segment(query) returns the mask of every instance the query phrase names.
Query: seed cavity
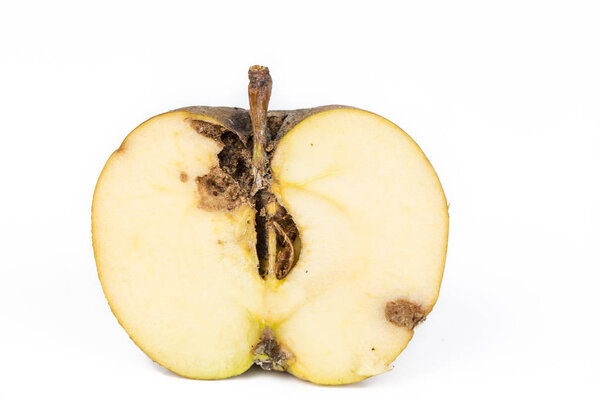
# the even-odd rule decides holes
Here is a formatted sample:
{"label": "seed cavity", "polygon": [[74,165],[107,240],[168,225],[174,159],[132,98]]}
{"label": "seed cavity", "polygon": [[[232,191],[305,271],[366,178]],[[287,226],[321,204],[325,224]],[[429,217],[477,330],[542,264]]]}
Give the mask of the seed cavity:
{"label": "seed cavity", "polygon": [[[283,209],[271,222],[276,231],[278,251],[277,253],[275,265],[275,277],[280,280],[287,276],[297,261],[297,247],[299,251],[299,231],[291,216]],[[293,245],[296,240],[297,246]]]}
{"label": "seed cavity", "polygon": [[[253,195],[254,178],[252,156],[253,141],[251,137],[246,144],[233,132],[221,126],[204,121],[188,119],[190,123],[197,132],[218,142],[223,147],[218,154],[219,165],[214,167],[206,175],[195,178],[199,199],[197,204],[200,209],[211,211],[231,211],[244,204],[249,205],[255,209],[257,239],[256,250],[259,261],[258,272],[264,279],[270,274],[281,280],[289,274],[298,259],[301,247],[298,229],[292,218],[274,196],[269,187],[260,190]],[[280,113],[268,117],[268,131],[271,137],[279,131],[287,115]],[[268,167],[274,147],[268,147],[265,162]],[[183,183],[189,179],[186,172],[181,171],[180,179]],[[269,141],[269,144],[274,145],[275,141]],[[266,173],[268,179],[271,173]]]}

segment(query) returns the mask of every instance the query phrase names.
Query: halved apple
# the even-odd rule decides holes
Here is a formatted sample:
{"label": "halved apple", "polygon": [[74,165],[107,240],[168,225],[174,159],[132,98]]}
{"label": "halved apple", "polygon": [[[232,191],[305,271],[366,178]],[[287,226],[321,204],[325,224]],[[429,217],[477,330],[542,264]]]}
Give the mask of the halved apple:
{"label": "halved apple", "polygon": [[304,110],[267,112],[271,83],[267,68],[252,67],[250,91],[251,111],[231,108],[190,107],[153,117],[134,130],[107,162],[95,190],[92,217],[93,242],[100,280],[112,311],[132,339],[152,360],[185,377],[204,379],[224,378],[242,373],[255,362],[267,369],[285,370],[301,378],[321,384],[348,384],[385,371],[410,341],[414,326],[423,320],[437,300],[444,267],[448,228],[447,202],[435,172],[417,145],[404,131],[380,116],[354,108],[335,106]]}

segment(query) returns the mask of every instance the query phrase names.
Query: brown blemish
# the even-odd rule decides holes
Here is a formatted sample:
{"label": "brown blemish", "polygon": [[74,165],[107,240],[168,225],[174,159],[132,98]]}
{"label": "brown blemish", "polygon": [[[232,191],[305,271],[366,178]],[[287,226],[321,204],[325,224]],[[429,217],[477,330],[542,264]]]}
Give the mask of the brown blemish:
{"label": "brown blemish", "polygon": [[215,124],[200,120],[191,120],[191,125],[196,131],[198,133],[213,139],[219,141],[222,134],[223,134],[227,131],[224,127]]}
{"label": "brown blemish", "polygon": [[385,316],[388,321],[398,326],[405,327],[411,330],[417,325],[423,321],[424,321],[427,314],[424,309],[420,306],[403,299],[396,299],[398,300],[387,302],[385,309]]}
{"label": "brown blemish", "polygon": [[233,178],[218,167],[213,167],[208,174],[196,178],[197,187],[200,198],[198,204],[199,208],[209,211],[231,211],[246,201],[245,193]]}
{"label": "brown blemish", "polygon": [[268,134],[269,140],[265,149],[270,157],[273,151],[278,143],[275,139],[283,124],[287,115],[285,112],[277,112],[273,115],[269,115],[267,121]]}
{"label": "brown blemish", "polygon": [[126,149],[125,142],[126,141],[123,141],[120,146],[116,151],[115,149],[115,153],[120,153],[120,154],[124,153]]}
{"label": "brown blemish", "polygon": [[181,182],[186,182],[188,180],[188,176],[187,173],[186,173],[182,171],[179,176]]}
{"label": "brown blemish", "polygon": [[241,188],[249,193],[252,187],[253,181],[251,159],[251,152],[239,139],[233,132],[227,132],[221,135],[220,140],[224,146],[218,155],[219,164],[222,170],[233,178],[239,184]]}
{"label": "brown blemish", "polygon": [[[196,132],[219,142],[223,147],[218,155],[219,165],[212,168],[208,174],[196,178],[197,187],[200,198],[197,207],[210,211],[230,211],[248,201],[250,190],[252,186],[251,157],[250,151],[237,135],[220,125],[200,120],[187,119]],[[180,181],[185,182],[189,177],[183,171],[180,175]]]}
{"label": "brown blemish", "polygon": [[291,352],[277,341],[273,330],[268,327],[264,329],[258,342],[253,348],[252,353],[255,357],[254,362],[265,370],[270,370],[285,371],[287,368],[287,362],[294,357]]}

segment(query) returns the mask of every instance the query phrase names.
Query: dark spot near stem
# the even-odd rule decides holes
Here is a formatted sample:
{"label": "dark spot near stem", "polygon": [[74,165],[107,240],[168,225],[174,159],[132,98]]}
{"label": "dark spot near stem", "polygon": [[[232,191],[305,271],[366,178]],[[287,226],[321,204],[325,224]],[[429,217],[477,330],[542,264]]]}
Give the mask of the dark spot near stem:
{"label": "dark spot near stem", "polygon": [[200,134],[216,140],[220,140],[221,135],[223,135],[227,130],[223,127],[219,125],[200,120],[191,120],[191,124],[194,129]]}
{"label": "dark spot near stem", "polygon": [[[200,120],[190,120],[190,124],[198,133],[217,141],[223,146],[218,155],[219,166],[211,169],[208,174],[196,178],[200,199],[197,207],[210,211],[230,211],[248,201],[250,190],[252,186],[251,155],[249,148],[240,139],[237,135],[220,125]],[[183,171],[179,177],[184,182],[189,178]]]}
{"label": "dark spot near stem", "polygon": [[272,115],[268,116],[267,120],[267,124],[268,130],[270,134],[269,136],[272,138],[276,137],[276,135],[279,131],[281,127],[286,116],[285,114],[278,114],[276,115]]}
{"label": "dark spot near stem", "polygon": [[214,211],[233,210],[246,201],[245,193],[240,187],[234,179],[218,167],[213,167],[208,174],[196,178],[197,187],[200,199],[199,198],[198,207],[209,211]]}
{"label": "dark spot near stem", "polygon": [[218,156],[221,169],[228,174],[239,184],[241,188],[249,193],[252,187],[253,181],[251,158],[251,152],[239,139],[233,132],[226,132],[220,136],[220,140],[224,146]]}

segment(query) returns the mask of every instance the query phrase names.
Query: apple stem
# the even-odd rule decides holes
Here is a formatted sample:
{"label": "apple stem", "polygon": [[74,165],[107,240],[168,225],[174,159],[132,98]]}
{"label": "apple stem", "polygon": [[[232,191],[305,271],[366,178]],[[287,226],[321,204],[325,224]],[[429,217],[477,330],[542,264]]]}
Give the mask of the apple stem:
{"label": "apple stem", "polygon": [[[253,129],[253,140],[252,169],[254,181],[252,189],[252,197],[260,191],[264,189],[268,189],[269,183],[267,175],[268,171],[268,161],[266,152],[266,148],[268,140],[267,133],[268,126],[267,121],[268,106],[272,88],[272,80],[268,68],[263,66],[253,65],[248,72],[249,81],[248,90],[250,109],[250,113]],[[265,226],[267,234],[267,256],[265,268],[266,278],[271,280],[276,276],[275,265],[277,246],[276,233],[272,225],[268,223]],[[277,212],[276,201],[272,195],[258,197],[261,203],[266,212],[267,222]]]}
{"label": "apple stem", "polygon": [[268,106],[272,88],[272,80],[268,68],[263,66],[253,65],[248,72],[249,82],[248,91],[250,107],[250,113],[253,129],[253,143],[252,166],[254,181],[252,195],[256,194],[260,190],[268,187],[267,170],[267,157],[265,149],[267,145],[267,118]]}

